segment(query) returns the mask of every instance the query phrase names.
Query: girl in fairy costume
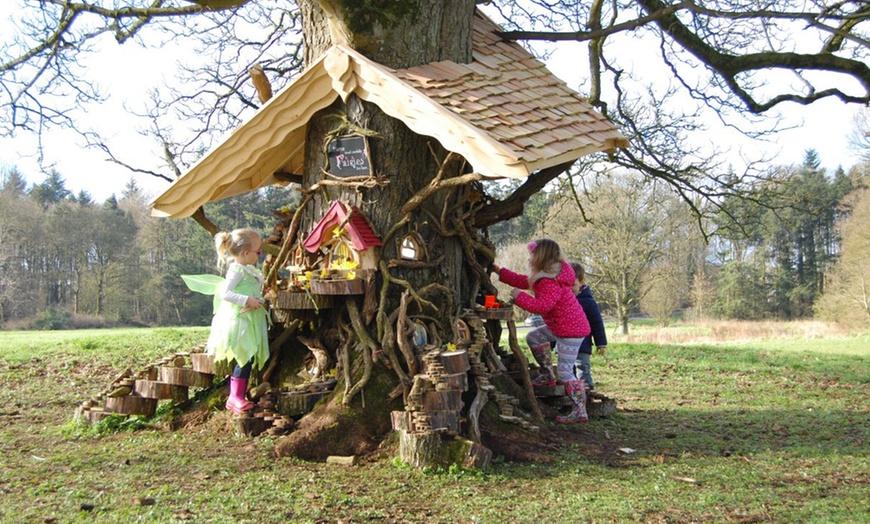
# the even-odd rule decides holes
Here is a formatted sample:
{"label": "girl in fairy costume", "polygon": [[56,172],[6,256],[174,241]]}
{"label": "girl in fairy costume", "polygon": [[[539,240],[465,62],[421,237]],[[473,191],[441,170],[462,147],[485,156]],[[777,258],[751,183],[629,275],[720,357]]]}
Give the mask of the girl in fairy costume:
{"label": "girl in fairy costume", "polygon": [[190,289],[202,293],[215,295],[213,317],[210,334],[206,347],[207,353],[214,356],[216,372],[226,374],[232,369],[229,397],[225,407],[237,415],[253,408],[245,396],[251,371],[262,369],[269,356],[267,332],[268,328],[264,297],[262,293],[263,275],[255,266],[262,252],[260,248],[261,238],[258,233],[250,229],[237,229],[231,232],[218,232],[214,238],[219,268],[228,265],[225,279],[211,275],[183,275],[182,277]]}

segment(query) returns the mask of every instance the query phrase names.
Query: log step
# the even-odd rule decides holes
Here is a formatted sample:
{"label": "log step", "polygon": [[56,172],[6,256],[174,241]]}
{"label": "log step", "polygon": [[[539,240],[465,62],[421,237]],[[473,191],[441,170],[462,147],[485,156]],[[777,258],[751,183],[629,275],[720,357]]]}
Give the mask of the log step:
{"label": "log step", "polygon": [[449,374],[466,373],[471,367],[467,351],[463,350],[455,351],[442,353],[438,356],[448,375]]}
{"label": "log step", "polygon": [[204,353],[192,353],[190,357],[193,370],[200,373],[215,374],[214,356]]}
{"label": "log step", "polygon": [[160,370],[160,381],[169,384],[190,387],[207,388],[213,385],[214,375],[197,372],[191,369],[185,368],[163,366],[159,368]]}
{"label": "log step", "polygon": [[153,399],[130,395],[121,397],[114,398],[110,397],[106,398],[105,409],[111,412],[129,415],[137,415],[152,416],[156,413],[157,399]]}
{"label": "log step", "polygon": [[136,380],[134,387],[134,394],[141,397],[157,399],[167,399],[172,398],[172,385],[162,382],[154,380]]}
{"label": "log step", "polygon": [[285,416],[292,417],[301,416],[313,410],[316,403],[331,393],[331,391],[321,391],[312,393],[298,392],[283,392],[278,394],[277,403],[277,412]]}

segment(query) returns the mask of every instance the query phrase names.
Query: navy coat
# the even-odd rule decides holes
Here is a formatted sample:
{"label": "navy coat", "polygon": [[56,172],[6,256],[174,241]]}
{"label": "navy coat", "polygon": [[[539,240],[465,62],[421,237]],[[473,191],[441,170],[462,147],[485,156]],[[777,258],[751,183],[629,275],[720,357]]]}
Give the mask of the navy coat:
{"label": "navy coat", "polygon": [[585,338],[579,350],[580,353],[591,354],[593,343],[597,347],[607,346],[606,332],[598,303],[594,299],[589,285],[584,285],[580,292],[575,296],[585,313],[591,329],[591,335]]}

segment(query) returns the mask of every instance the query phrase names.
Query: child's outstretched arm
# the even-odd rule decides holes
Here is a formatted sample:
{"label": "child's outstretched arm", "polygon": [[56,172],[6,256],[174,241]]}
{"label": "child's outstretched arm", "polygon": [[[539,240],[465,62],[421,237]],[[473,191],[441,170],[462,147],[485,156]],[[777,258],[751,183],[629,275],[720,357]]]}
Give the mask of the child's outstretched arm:
{"label": "child's outstretched arm", "polygon": [[499,281],[518,289],[529,289],[529,284],[527,276],[512,271],[508,269],[493,265],[493,272],[499,276]]}

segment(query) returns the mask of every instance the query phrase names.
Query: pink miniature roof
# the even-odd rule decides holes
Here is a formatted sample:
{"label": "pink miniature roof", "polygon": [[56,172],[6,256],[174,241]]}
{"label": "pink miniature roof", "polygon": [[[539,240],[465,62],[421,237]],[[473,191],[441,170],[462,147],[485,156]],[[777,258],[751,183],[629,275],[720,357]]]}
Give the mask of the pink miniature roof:
{"label": "pink miniature roof", "polygon": [[[335,200],[301,245],[308,251],[314,254],[322,244],[332,236],[332,231],[347,219],[349,213],[347,207],[343,202]],[[363,251],[369,247],[382,246],[382,242],[372,229],[365,217],[357,208],[353,205],[350,218],[344,226],[344,230],[350,238],[354,249],[359,252]]]}

